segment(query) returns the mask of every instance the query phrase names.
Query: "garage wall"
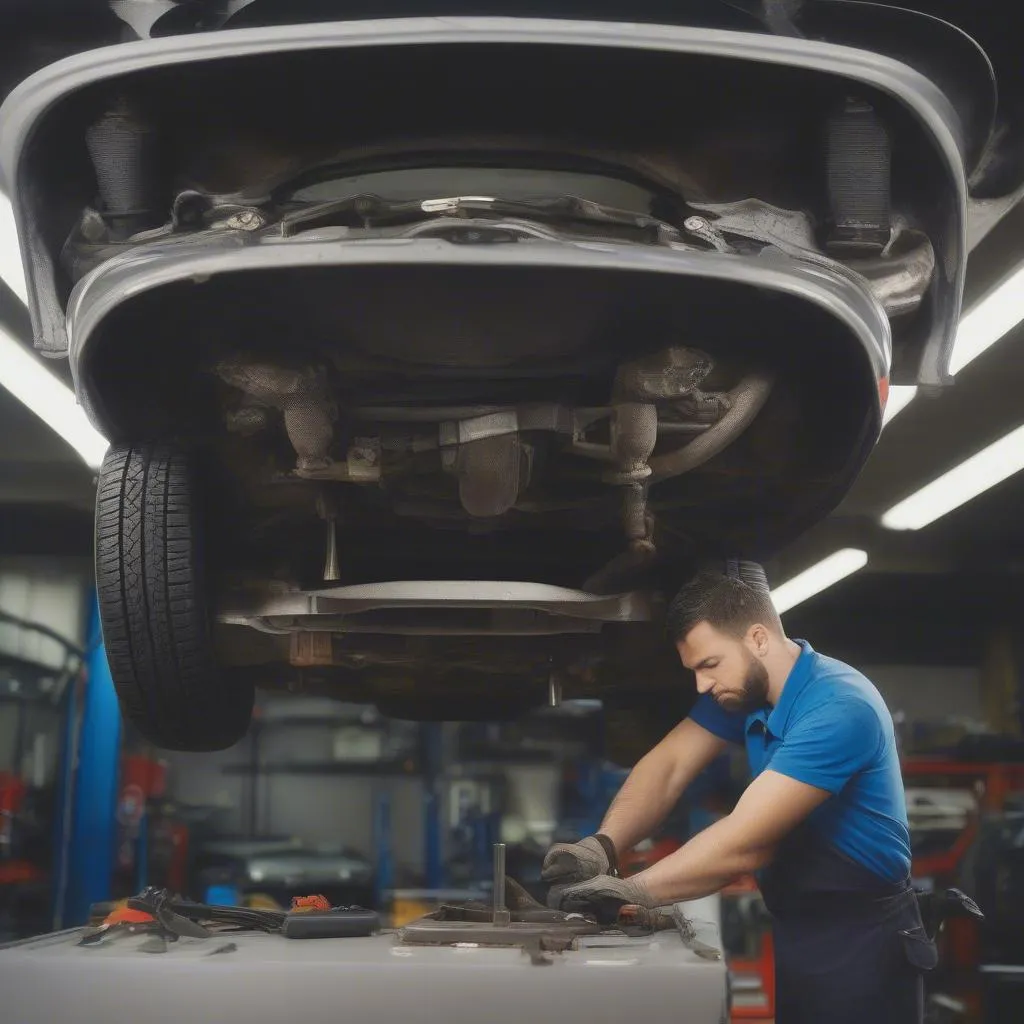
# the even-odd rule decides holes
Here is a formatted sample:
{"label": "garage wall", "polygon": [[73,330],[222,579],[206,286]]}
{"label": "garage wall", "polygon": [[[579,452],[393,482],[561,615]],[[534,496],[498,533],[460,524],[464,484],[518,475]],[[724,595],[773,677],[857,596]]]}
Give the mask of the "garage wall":
{"label": "garage wall", "polygon": [[[65,563],[14,559],[0,559],[0,610],[18,618],[40,623],[77,644],[85,645],[87,576],[81,569],[69,568]],[[33,632],[0,622],[0,651],[49,666],[58,667],[64,663],[64,651],[57,642]]]}
{"label": "garage wall", "polygon": [[[373,801],[375,789],[386,786],[392,797],[393,850],[396,863],[419,873],[423,868],[423,785],[416,779],[385,779],[331,775],[265,775],[261,779],[258,806],[261,833],[294,835],[311,844],[346,844],[374,860]],[[893,714],[901,712],[911,721],[933,721],[951,718],[981,719],[980,670],[945,666],[857,665],[878,687]],[[211,755],[168,754],[171,793],[189,803],[216,803],[226,808],[220,819],[224,830],[241,834],[246,828],[250,778],[223,772],[225,765],[249,763],[250,753],[248,739],[231,750]],[[334,728],[327,723],[322,727],[281,727],[266,731],[260,743],[264,762],[331,761]],[[544,796],[537,786],[537,798]],[[520,793],[525,800],[533,795]]]}
{"label": "garage wall", "polygon": [[876,685],[892,713],[903,712],[908,720],[921,721],[934,721],[951,718],[984,719],[981,695],[981,672],[979,668],[954,666],[858,665],[859,669]]}
{"label": "garage wall", "polygon": [[[312,845],[346,845],[374,861],[374,794],[382,788],[390,793],[393,855],[396,866],[405,865],[416,874],[423,870],[423,786],[419,779],[376,779],[364,776],[264,774],[258,778],[257,801],[260,834],[295,836]],[[218,817],[222,831],[243,835],[247,830],[251,777],[224,772],[224,766],[249,763],[250,748],[248,739],[228,751],[205,755],[163,754],[169,765],[169,789],[175,798],[191,804],[215,804],[225,809]],[[265,763],[331,761],[333,728],[283,727],[263,736],[260,755]]]}
{"label": "garage wall", "polygon": [[[1,558],[0,563],[0,610],[19,619],[40,623],[83,647],[85,638],[89,572],[87,565],[55,560]],[[11,770],[28,777],[37,785],[42,785],[51,779],[55,770],[59,745],[60,715],[48,706],[24,707],[21,712],[23,734],[26,740],[22,763],[15,764],[15,739],[18,722],[17,706],[12,703],[0,703],[0,771]],[[65,664],[65,651],[57,641],[34,632],[0,621],[0,653],[56,669]],[[5,673],[3,691],[8,692],[9,684]]]}

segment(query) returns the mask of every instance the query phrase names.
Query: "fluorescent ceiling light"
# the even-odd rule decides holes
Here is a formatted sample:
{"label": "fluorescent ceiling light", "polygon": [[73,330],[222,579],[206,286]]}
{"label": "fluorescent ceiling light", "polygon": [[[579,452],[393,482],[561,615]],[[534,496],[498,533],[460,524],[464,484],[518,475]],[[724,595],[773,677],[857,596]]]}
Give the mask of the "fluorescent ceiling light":
{"label": "fluorescent ceiling light", "polygon": [[894,385],[889,388],[887,401],[883,416],[882,427],[886,426],[915,398],[918,388],[912,385]]}
{"label": "fluorescent ceiling light", "polygon": [[845,548],[837,551],[776,588],[770,594],[777,610],[780,615],[864,567],[868,561],[868,555],[863,549]]}
{"label": "fluorescent ceiling light", "polygon": [[36,357],[0,326],[0,385],[26,406],[69,444],[91,468],[99,468],[109,444],[89,422],[82,408],[78,405],[73,391],[48,370]]}
{"label": "fluorescent ceiling light", "polygon": [[957,373],[1020,323],[1024,316],[1024,264],[1020,264],[975,304],[961,317],[951,358],[950,370],[953,374]]}
{"label": "fluorescent ceiling light", "polygon": [[27,290],[18,236],[15,224],[13,211],[10,201],[4,194],[0,193],[0,277],[23,302],[27,302]]}
{"label": "fluorescent ceiling light", "polygon": [[[1011,272],[961,316],[950,359],[950,373],[955,375],[1018,325],[1024,318],[1024,262]],[[888,400],[883,419],[883,428],[914,400],[917,390],[915,386],[895,385],[890,388]]]}
{"label": "fluorescent ceiling light", "polygon": [[977,453],[888,510],[882,517],[881,522],[887,528],[897,530],[918,530],[929,524],[1018,472],[1024,469],[1024,426],[1020,426],[1002,438]]}

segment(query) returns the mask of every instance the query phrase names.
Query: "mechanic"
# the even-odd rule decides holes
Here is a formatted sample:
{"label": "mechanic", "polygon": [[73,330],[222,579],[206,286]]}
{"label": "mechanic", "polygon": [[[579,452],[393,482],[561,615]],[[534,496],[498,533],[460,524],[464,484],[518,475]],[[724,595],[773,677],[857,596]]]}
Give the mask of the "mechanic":
{"label": "mechanic", "polygon": [[[904,792],[891,716],[876,688],[856,670],[786,636],[760,565],[732,562],[726,572],[703,570],[675,596],[666,619],[683,664],[695,674],[699,697],[689,716],[635,766],[610,808],[597,835],[549,850],[542,874],[552,885],[550,903],[563,909],[629,904],[657,907],[710,895],[747,873],[758,872],[761,892],[773,919],[776,967],[776,1019],[779,1024],[909,1024],[923,1020],[923,971],[935,966],[936,947],[925,931],[910,880],[910,843]],[[692,780],[731,743],[745,744],[753,779],[733,810],[665,858],[627,880],[617,877],[617,856],[653,834]]]}

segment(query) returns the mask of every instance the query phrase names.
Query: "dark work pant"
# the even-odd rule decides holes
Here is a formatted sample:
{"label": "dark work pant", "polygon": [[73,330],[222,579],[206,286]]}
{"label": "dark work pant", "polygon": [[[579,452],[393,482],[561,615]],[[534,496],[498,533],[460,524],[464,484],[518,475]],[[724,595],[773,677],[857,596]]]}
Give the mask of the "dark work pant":
{"label": "dark work pant", "polygon": [[776,966],[776,1024],[921,1024],[923,1017],[923,972],[936,966],[936,948],[922,925],[919,909],[908,880],[892,885],[801,831],[804,842],[787,842],[761,880],[761,888],[773,920]]}

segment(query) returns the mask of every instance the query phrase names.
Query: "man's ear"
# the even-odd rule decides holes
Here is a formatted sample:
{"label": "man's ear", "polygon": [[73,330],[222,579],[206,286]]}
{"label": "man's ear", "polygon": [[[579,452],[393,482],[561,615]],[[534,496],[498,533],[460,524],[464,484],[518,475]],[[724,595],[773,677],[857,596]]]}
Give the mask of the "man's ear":
{"label": "man's ear", "polygon": [[768,653],[769,647],[769,634],[767,628],[760,624],[754,624],[748,631],[746,639],[749,647],[756,656],[763,657]]}

